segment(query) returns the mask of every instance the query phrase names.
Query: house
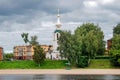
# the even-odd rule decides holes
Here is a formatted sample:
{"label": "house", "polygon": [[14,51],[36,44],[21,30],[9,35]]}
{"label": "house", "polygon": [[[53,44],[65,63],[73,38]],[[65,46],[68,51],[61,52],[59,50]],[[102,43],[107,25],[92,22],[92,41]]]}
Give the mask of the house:
{"label": "house", "polygon": [[[13,51],[14,53],[14,59],[19,60],[32,60],[33,59],[34,51],[33,46],[29,45],[25,45],[27,46],[15,46]],[[40,45],[43,49],[45,52],[46,54],[48,51],[50,46],[46,45]],[[51,48],[52,48],[52,47],[51,46]]]}
{"label": "house", "polygon": [[3,58],[3,49],[4,48],[0,47],[0,60],[4,59]]}

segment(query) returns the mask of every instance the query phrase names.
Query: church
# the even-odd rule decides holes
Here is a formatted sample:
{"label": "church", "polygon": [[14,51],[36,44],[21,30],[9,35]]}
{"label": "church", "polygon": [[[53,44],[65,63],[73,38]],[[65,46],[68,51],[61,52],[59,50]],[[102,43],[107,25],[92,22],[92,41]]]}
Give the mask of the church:
{"label": "church", "polygon": [[56,26],[56,30],[54,32],[53,45],[53,51],[52,52],[48,52],[46,56],[46,58],[57,59],[57,60],[61,59],[59,51],[57,50],[58,46],[58,38],[60,37],[61,27],[62,25],[61,24],[60,17],[59,10],[58,8],[57,21]]}

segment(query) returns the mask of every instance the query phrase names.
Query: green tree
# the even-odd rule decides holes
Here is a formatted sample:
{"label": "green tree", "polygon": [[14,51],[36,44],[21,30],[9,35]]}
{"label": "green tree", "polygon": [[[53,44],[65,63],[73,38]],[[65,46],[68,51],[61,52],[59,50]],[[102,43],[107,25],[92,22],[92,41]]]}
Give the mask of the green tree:
{"label": "green tree", "polygon": [[37,40],[37,36],[31,36],[31,40],[29,42],[30,44],[34,46],[34,45],[38,45],[39,43]]}
{"label": "green tree", "polygon": [[103,31],[101,31],[101,29],[97,26],[99,25],[95,25],[92,23],[88,23],[84,24],[79,27],[75,30],[75,37],[76,35],[75,39],[77,39],[78,43],[82,45],[81,48],[82,46],[82,55],[88,55],[89,57],[89,58],[94,56],[98,54],[103,54],[105,49],[105,43],[103,39],[104,39]]}
{"label": "green tree", "polygon": [[115,26],[117,27],[114,27],[113,32],[113,34],[120,34],[120,23]]}
{"label": "green tree", "polygon": [[58,41],[59,45],[58,50],[60,51],[61,55],[61,57],[67,58],[70,63],[74,62],[73,61],[73,58],[70,58],[74,56],[72,55],[75,55],[70,53],[74,52],[72,48],[73,40],[72,39],[72,35],[70,31],[69,32],[65,31],[61,31],[60,35],[61,33],[61,36],[60,36]]}
{"label": "green tree", "polygon": [[60,35],[61,33],[61,35],[58,40],[59,45],[58,49],[60,52],[62,57],[66,58],[67,59],[70,64],[71,62],[71,66],[72,65],[80,67],[84,67],[88,65],[85,64],[87,64],[85,59],[87,58],[81,56],[82,52],[81,54],[81,44],[78,44],[78,40],[77,42],[73,33],[72,35],[70,31],[61,31]]}
{"label": "green tree", "polygon": [[3,55],[4,59],[4,60],[8,60],[13,59],[13,53],[4,53],[4,57]]}
{"label": "green tree", "polygon": [[120,50],[120,34],[114,34],[113,38],[112,39],[112,49],[115,50]]}
{"label": "green tree", "polygon": [[111,57],[111,61],[113,65],[118,66],[120,66],[120,50],[111,50],[110,53]]}
{"label": "green tree", "polygon": [[105,45],[103,32],[101,30],[98,26],[99,25],[95,25],[92,23],[87,23],[82,25],[76,29],[74,34],[70,34],[72,33],[69,31],[61,31],[61,35],[58,42],[59,44],[59,48],[58,48],[60,52],[63,57],[67,58],[68,61],[73,65],[77,65],[79,67],[83,67],[88,66],[88,64],[90,60],[90,58],[95,56],[97,54],[103,54],[105,49]]}
{"label": "green tree", "polygon": [[45,59],[45,52],[44,51],[39,44],[39,42],[37,40],[37,36],[31,36],[31,40],[28,39],[28,33],[25,33],[21,34],[21,35],[25,43],[26,43],[30,42],[28,43],[34,47],[33,50],[34,48],[34,53],[33,58],[34,62],[40,66],[40,64],[41,66]]}
{"label": "green tree", "polygon": [[23,39],[26,44],[29,42],[28,35],[30,34],[26,33],[22,33],[21,35]]}
{"label": "green tree", "polygon": [[116,27],[114,27],[113,32],[112,44],[111,48],[112,48],[110,52],[111,54],[111,62],[116,66],[120,66],[120,22],[119,25],[118,23]]}
{"label": "green tree", "polygon": [[34,54],[33,58],[34,62],[40,66],[44,63],[45,57],[45,53],[43,49],[43,47],[42,49],[39,45],[35,45],[34,50]]}

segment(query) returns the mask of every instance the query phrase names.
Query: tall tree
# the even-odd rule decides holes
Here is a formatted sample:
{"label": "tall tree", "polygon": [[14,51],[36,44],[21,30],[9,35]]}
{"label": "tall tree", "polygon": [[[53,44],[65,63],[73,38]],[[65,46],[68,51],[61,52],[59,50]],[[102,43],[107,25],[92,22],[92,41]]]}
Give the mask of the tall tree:
{"label": "tall tree", "polygon": [[71,64],[76,65],[80,67],[84,67],[88,65],[88,57],[90,58],[96,55],[97,54],[99,53],[97,52],[104,53],[105,48],[104,37],[103,33],[99,27],[97,26],[99,25],[95,25],[92,23],[87,23],[82,25],[76,29],[74,34],[72,34],[68,31],[63,31],[62,30],[61,35],[58,42],[59,44],[59,48],[57,49],[59,49],[62,56],[66,58],[67,58],[67,59]]}
{"label": "tall tree", "polygon": [[86,66],[85,61],[84,63],[85,59],[81,57],[81,53],[82,55],[81,50],[81,44],[78,44],[78,40],[77,42],[73,33],[72,35],[70,31],[61,31],[61,35],[58,40],[59,46],[58,48],[61,54],[61,56],[67,59],[69,63],[73,64],[71,65],[75,65],[81,67],[82,67]]}
{"label": "tall tree", "polygon": [[21,35],[23,39],[26,44],[29,42],[28,35],[30,34],[26,33],[22,33]]}
{"label": "tall tree", "polygon": [[36,64],[40,66],[44,63],[45,57],[45,53],[43,49],[43,48],[40,47],[40,45],[34,45],[34,54],[33,59]]}
{"label": "tall tree", "polygon": [[110,50],[111,56],[111,62],[116,66],[120,66],[120,22],[119,25],[118,23],[116,27],[114,27],[113,32],[112,44],[111,48],[112,46],[111,52]]}
{"label": "tall tree", "polygon": [[112,39],[112,49],[115,50],[120,50],[120,34],[114,34],[113,38]]}
{"label": "tall tree", "polygon": [[104,53],[105,48],[105,44],[104,39],[103,31],[101,31],[101,29],[97,26],[99,25],[95,25],[92,23],[88,23],[84,24],[79,27],[75,30],[75,34],[76,38],[80,45],[81,43],[82,45],[82,54],[85,55],[89,55],[89,57],[95,56],[95,55],[99,53],[100,54]]}
{"label": "tall tree", "polygon": [[120,34],[120,23],[115,26],[117,27],[114,27],[113,32],[113,34]]}
{"label": "tall tree", "polygon": [[74,52],[74,49],[72,49],[73,40],[72,39],[72,35],[70,31],[69,32],[65,31],[61,31],[60,35],[61,33],[61,36],[60,36],[58,41],[59,45],[58,50],[60,51],[61,55],[61,57],[67,58],[69,62],[73,63],[71,62],[73,62],[73,58],[70,58],[74,56],[72,55],[75,55],[70,53]]}
{"label": "tall tree", "polygon": [[31,40],[28,39],[28,33],[25,33],[21,34],[21,35],[25,43],[26,43],[30,42],[28,43],[33,46],[34,52],[33,58],[34,62],[40,66],[40,64],[41,66],[44,61],[45,59],[45,53],[43,49],[44,48],[40,48],[42,47],[40,46],[38,41],[37,40],[37,36],[31,36]]}
{"label": "tall tree", "polygon": [[34,46],[34,45],[38,45],[39,43],[37,40],[37,36],[31,36],[31,40],[29,42],[30,44]]}

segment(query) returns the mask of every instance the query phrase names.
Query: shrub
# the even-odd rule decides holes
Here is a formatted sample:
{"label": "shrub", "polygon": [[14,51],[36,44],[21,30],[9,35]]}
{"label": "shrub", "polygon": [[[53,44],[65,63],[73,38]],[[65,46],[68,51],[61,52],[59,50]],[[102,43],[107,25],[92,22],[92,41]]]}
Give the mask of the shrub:
{"label": "shrub", "polygon": [[114,64],[112,65],[119,66],[120,66],[120,50],[111,50],[110,52],[111,58],[111,62]]}
{"label": "shrub", "polygon": [[76,63],[77,67],[81,67],[84,68],[82,67],[87,67],[89,62],[89,61],[88,57],[82,56],[78,59],[77,65]]}

